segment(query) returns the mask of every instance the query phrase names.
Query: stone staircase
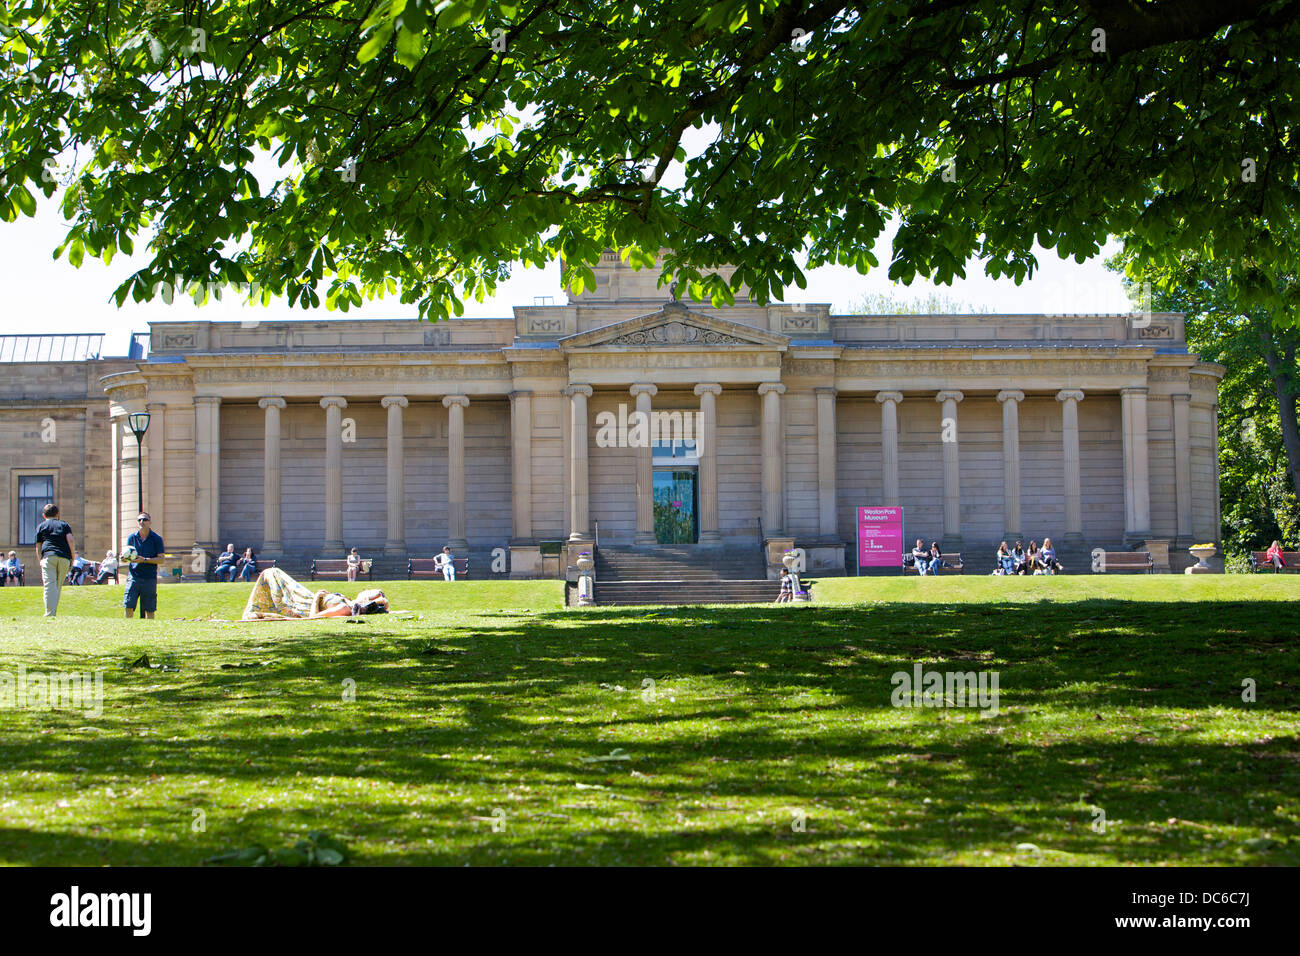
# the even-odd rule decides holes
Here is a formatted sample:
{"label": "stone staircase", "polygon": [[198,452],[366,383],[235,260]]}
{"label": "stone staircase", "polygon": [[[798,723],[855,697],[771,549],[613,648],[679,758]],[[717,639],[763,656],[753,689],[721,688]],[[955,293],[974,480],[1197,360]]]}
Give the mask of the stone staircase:
{"label": "stone staircase", "polygon": [[756,547],[742,552],[686,546],[658,546],[642,548],[621,548],[601,547],[596,550],[595,594],[597,605],[617,605],[733,603],[771,602],[777,596],[779,585],[766,579],[762,559]]}

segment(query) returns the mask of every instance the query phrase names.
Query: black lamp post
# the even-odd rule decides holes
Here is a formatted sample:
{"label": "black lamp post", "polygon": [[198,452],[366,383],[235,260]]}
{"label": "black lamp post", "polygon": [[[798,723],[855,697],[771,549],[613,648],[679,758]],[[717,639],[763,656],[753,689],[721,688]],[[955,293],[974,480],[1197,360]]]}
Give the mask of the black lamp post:
{"label": "black lamp post", "polygon": [[149,426],[150,416],[149,412],[138,412],[127,415],[129,427],[137,439],[137,459],[138,503],[140,512],[144,512],[142,457],[142,446],[143,438]]}

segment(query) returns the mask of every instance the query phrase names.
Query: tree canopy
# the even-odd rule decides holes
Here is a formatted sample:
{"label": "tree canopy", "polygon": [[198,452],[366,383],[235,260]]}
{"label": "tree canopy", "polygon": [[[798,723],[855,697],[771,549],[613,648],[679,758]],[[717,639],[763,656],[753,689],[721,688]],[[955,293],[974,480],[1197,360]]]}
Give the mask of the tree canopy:
{"label": "tree canopy", "polygon": [[[394,291],[428,317],[460,311],[462,295],[487,296],[515,260],[539,265],[562,255],[568,281],[580,291],[602,249],[614,248],[639,265],[667,246],[667,273],[692,296],[726,302],[743,283],[760,302],[804,281],[795,257],[872,269],[874,242],[897,219],[890,278],[952,281],[976,257],[990,275],[1022,280],[1034,269],[1033,242],[1082,261],[1117,234],[1144,260],[1251,256],[1265,268],[1243,275],[1238,291],[1265,309],[1293,293],[1269,283],[1270,265],[1289,261],[1299,158],[1290,134],[1300,108],[1300,4],[1290,0],[1153,0],[792,2],[765,0],[302,0],[274,3],[251,0],[12,0],[0,15],[0,219],[33,214],[39,197],[57,198],[71,227],[59,252],[74,264],[149,240],[150,261],[117,290],[117,300],[148,298],[169,281],[256,283],[262,295],[343,308]],[[275,182],[261,184],[251,167],[261,151],[274,156]],[[730,284],[712,269],[736,264]]]}

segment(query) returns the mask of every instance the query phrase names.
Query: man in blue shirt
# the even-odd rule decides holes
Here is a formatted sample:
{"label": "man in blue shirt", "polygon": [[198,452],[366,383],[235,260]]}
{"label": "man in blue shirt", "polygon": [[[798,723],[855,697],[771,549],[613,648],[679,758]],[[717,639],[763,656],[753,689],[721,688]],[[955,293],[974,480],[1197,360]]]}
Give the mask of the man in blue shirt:
{"label": "man in blue shirt", "polygon": [[137,556],[130,565],[129,579],[124,596],[125,617],[133,618],[138,601],[142,619],[154,619],[157,601],[157,570],[162,561],[164,549],[163,539],[149,527],[151,519],[149,513],[141,513],[137,519],[139,530],[128,537],[127,544],[136,550]]}

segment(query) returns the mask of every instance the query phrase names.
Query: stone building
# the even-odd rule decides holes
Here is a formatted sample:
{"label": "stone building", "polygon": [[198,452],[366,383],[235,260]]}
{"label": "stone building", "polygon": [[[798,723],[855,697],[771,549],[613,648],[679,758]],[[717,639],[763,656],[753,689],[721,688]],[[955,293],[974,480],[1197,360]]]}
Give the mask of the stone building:
{"label": "stone building", "polygon": [[[521,578],[542,574],[546,542],[562,542],[564,566],[599,536],[600,548],[690,548],[772,555],[801,546],[816,570],[853,573],[856,507],[903,505],[907,537],[941,541],[946,551],[989,552],[1007,539],[1051,536],[1081,571],[1091,548],[1147,546],[1177,571],[1189,543],[1219,540],[1216,393],[1224,369],[1187,352],[1181,315],[832,315],[828,305],[682,304],[669,300],[652,270],[634,272],[609,253],[596,270],[597,285],[563,305],[518,306],[511,318],[418,321],[152,322],[148,359],[94,367],[108,402],[75,406],[86,421],[86,460],[115,462],[102,479],[59,486],[62,501],[83,488],[89,515],[108,512],[109,541],[122,541],[137,509],[134,437],[97,422],[147,409],[152,415],[144,446],[145,502],[172,549],[214,551],[229,541],[298,568],[312,556],[340,556],[352,546],[404,572],[406,555],[430,556],[445,544]],[[35,453],[29,415],[3,438],[25,470]],[[0,414],[12,417],[31,370],[25,367],[8,382]],[[635,439],[639,411],[674,433]]]}

